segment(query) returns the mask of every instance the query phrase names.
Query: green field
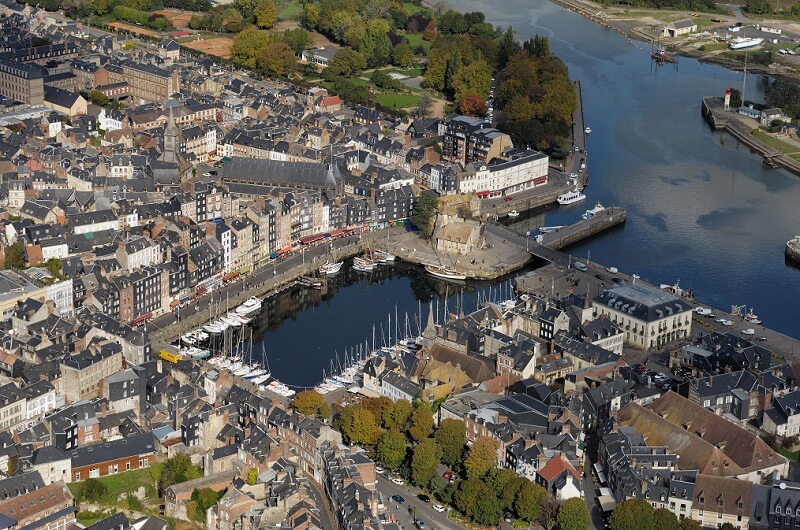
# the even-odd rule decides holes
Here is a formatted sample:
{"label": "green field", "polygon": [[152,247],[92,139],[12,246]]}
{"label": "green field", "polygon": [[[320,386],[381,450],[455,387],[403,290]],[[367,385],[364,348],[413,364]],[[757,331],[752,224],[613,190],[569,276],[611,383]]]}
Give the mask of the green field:
{"label": "green field", "polygon": [[303,12],[303,8],[299,0],[290,0],[278,13],[278,18],[282,20],[295,20],[299,19],[299,15]]}
{"label": "green field", "polygon": [[417,96],[410,94],[381,94],[376,96],[378,103],[386,107],[393,108],[402,108],[413,107],[417,101]]}
{"label": "green field", "polygon": [[[108,490],[108,497],[116,502],[119,496],[128,492],[137,490],[139,487],[144,486],[149,494],[154,493],[154,481],[151,472],[151,468],[159,468],[164,464],[156,463],[149,468],[129,471],[96,479],[104,484]],[[74,482],[67,485],[75,498],[79,498],[82,482]],[[158,475],[161,469],[155,469],[153,473]]]}
{"label": "green field", "polygon": [[800,147],[784,142],[774,137],[759,130],[754,130],[752,135],[774,149],[782,153],[796,153],[800,151]]}
{"label": "green field", "polygon": [[407,33],[405,35],[409,42],[412,48],[416,48],[421,44],[426,50],[426,52],[430,52],[431,44],[423,39],[423,35],[419,33]]}
{"label": "green field", "polygon": [[410,2],[403,2],[402,5],[405,10],[412,15],[424,10],[425,8],[421,6],[414,4]]}
{"label": "green field", "polygon": [[723,50],[727,48],[727,43],[723,42],[718,43],[704,44],[701,46],[702,50],[700,51],[710,52]]}

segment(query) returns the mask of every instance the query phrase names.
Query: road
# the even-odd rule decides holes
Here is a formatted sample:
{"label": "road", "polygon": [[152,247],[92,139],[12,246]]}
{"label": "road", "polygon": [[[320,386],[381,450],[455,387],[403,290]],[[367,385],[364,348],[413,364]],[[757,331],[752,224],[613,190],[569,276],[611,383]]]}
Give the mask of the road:
{"label": "road", "polygon": [[[436,502],[424,503],[415,497],[421,490],[415,487],[399,486],[379,474],[377,488],[386,498],[386,502],[390,512],[394,514],[401,527],[405,529],[411,529],[415,528],[411,510],[415,505],[417,510],[416,517],[426,523],[426,530],[459,529],[463,528],[448,519],[446,513],[439,513],[433,510],[432,505]],[[400,495],[405,499],[405,503],[399,505],[389,498],[394,495]]]}

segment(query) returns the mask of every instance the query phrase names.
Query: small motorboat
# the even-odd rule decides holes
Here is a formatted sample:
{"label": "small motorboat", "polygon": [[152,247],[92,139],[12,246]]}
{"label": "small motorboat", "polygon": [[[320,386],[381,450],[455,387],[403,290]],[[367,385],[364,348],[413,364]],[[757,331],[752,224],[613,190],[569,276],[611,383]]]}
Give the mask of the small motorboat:
{"label": "small motorboat", "polygon": [[585,134],[587,135],[591,134],[591,128],[587,126],[585,129]]}
{"label": "small motorboat", "polygon": [[520,214],[517,210],[513,210],[508,213],[508,217],[511,218],[516,218],[520,216]]}

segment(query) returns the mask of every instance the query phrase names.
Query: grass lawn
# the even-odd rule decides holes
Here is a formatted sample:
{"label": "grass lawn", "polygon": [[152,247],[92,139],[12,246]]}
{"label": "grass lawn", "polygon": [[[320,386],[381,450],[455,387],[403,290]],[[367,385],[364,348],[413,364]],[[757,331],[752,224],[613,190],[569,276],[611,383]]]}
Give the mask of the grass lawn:
{"label": "grass lawn", "polygon": [[423,39],[423,35],[420,33],[406,33],[405,35],[409,41],[409,43],[413,49],[421,45],[427,50],[425,51],[430,53],[431,43]]}
{"label": "grass lawn", "polygon": [[[98,480],[104,484],[108,490],[109,498],[115,500],[121,495],[130,491],[134,491],[143,486],[149,490],[153,488],[153,479],[149,468],[134,470],[98,478]],[[79,497],[82,482],[75,482],[67,484],[74,497]],[[158,463],[150,467],[164,465]]]}
{"label": "grass lawn", "polygon": [[405,10],[412,15],[424,10],[425,8],[421,6],[414,4],[410,2],[403,2],[402,5]]}
{"label": "grass lawn", "polygon": [[787,450],[780,446],[779,450],[780,454],[790,459],[791,460],[796,460],[794,461],[800,460],[800,451],[798,451],[792,452]]}
{"label": "grass lawn", "polygon": [[413,107],[417,101],[417,96],[410,94],[381,94],[376,96],[377,101],[383,106],[393,108],[402,108]]}
{"label": "grass lawn", "polygon": [[278,13],[278,18],[282,20],[294,20],[299,19],[299,15],[303,12],[303,8],[298,0],[290,0]]}
{"label": "grass lawn", "polygon": [[756,130],[752,132],[755,137],[774,149],[782,153],[792,153],[800,151],[800,148],[776,138],[759,130]]}
{"label": "grass lawn", "polygon": [[723,50],[727,48],[727,43],[723,42],[716,43],[706,44],[701,45],[702,49],[707,52],[718,51]]}

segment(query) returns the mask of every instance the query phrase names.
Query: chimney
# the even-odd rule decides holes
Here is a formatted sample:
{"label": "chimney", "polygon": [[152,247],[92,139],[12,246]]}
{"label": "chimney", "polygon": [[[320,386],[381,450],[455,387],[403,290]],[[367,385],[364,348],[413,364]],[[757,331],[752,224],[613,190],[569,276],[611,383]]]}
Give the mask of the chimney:
{"label": "chimney", "polygon": [[378,501],[374,494],[370,500],[371,513],[372,517],[377,517],[378,515]]}
{"label": "chimney", "polygon": [[646,494],[648,487],[648,483],[644,480],[642,480],[641,483],[641,494],[644,495]]}

